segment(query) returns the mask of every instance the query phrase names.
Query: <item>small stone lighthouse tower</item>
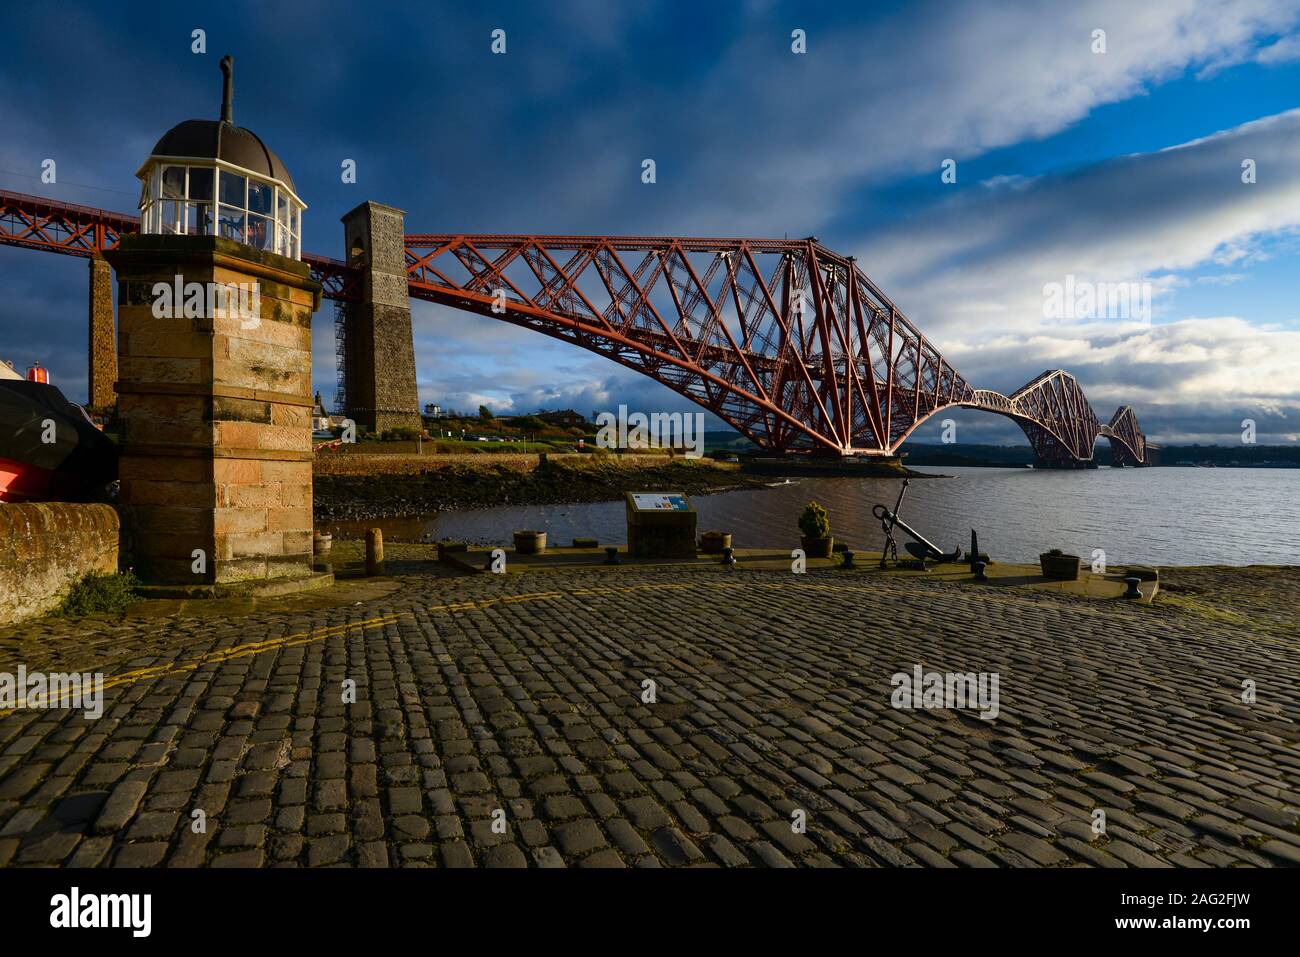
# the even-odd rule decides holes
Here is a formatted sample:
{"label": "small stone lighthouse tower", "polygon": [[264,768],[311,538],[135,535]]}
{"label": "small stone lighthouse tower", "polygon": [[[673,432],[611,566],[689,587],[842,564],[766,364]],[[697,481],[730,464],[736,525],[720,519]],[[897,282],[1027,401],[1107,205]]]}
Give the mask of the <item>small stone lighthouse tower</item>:
{"label": "small stone lighthouse tower", "polygon": [[118,249],[105,254],[119,281],[118,392],[123,447],[120,464],[121,491],[134,567],[145,583],[195,586],[196,594],[212,593],[231,583],[307,578],[312,575],[311,318],[322,292],[299,257],[303,206],[285,164],[255,134],[233,123],[233,62],[226,56],[220,120],[186,120],[165,133],[140,169],[142,233],[123,237]]}

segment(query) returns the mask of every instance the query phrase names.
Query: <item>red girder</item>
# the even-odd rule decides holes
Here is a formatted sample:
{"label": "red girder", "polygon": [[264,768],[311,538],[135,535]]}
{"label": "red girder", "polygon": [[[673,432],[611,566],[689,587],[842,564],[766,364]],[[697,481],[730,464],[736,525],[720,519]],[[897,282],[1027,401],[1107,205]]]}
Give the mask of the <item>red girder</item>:
{"label": "red girder", "polygon": [[[715,413],[765,449],[890,456],[925,419],[948,407],[980,408],[1010,417],[1023,427],[1042,463],[1088,463],[1097,436],[1106,435],[1123,464],[1144,464],[1147,446],[1130,407],[1123,407],[1101,427],[1074,377],[1059,370],[1046,372],[1009,397],[971,387],[851,259],[832,252],[813,239],[791,240],[713,238],[410,234],[404,237],[410,296],[501,319],[588,349],[651,377]],[[139,230],[138,217],[0,191],[0,243],[87,257],[115,246],[121,235]],[[303,254],[326,299],[360,300],[363,271],[339,260]]]}
{"label": "red girder", "polygon": [[406,235],[409,289],[412,296],[499,318],[596,352],[652,377],[710,410],[761,446],[773,450],[804,449],[845,454],[890,454],[914,427],[939,408],[972,398],[973,390],[852,262],[811,240],[432,234]]}
{"label": "red girder", "polygon": [[0,191],[0,244],[20,246],[87,258],[99,255],[104,250],[114,248],[122,234],[138,231],[140,224],[138,217],[6,191]]}
{"label": "red girder", "polygon": [[1103,427],[1100,433],[1106,436],[1111,446],[1113,462],[1117,465],[1128,466],[1138,466],[1147,464],[1147,442],[1132,408],[1126,405],[1117,409],[1107,426]]}

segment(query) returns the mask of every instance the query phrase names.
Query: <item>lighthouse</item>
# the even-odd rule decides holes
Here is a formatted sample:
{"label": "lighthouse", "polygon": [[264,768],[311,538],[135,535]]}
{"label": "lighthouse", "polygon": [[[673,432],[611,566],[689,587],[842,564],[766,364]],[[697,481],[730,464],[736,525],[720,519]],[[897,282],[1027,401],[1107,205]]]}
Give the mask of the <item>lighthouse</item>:
{"label": "lighthouse", "polygon": [[118,367],[121,499],[126,512],[131,561],[143,582],[186,587],[185,594],[222,594],[250,586],[320,578],[312,570],[311,318],[322,292],[301,260],[302,203],[286,165],[257,134],[235,124],[233,60],[225,57],[220,118],[184,120],[166,132],[139,168],[141,233],[123,236],[119,247],[104,254],[116,273],[119,306]]}

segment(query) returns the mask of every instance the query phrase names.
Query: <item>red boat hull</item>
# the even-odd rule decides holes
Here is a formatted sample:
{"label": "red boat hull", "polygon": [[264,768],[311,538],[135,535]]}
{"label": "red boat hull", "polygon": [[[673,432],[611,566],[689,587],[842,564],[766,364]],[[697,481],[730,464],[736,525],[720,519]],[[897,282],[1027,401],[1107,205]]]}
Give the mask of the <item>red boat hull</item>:
{"label": "red boat hull", "polygon": [[58,472],[30,464],[0,457],[0,502],[15,502],[59,500],[76,492],[82,483],[74,476],[62,475]]}

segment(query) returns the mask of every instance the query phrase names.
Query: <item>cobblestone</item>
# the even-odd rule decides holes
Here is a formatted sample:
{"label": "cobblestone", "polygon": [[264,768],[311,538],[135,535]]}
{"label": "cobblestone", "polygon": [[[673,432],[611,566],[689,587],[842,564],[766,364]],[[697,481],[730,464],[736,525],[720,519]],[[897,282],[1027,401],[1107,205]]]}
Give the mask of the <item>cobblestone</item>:
{"label": "cobblestone", "polygon": [[[103,671],[107,681],[104,717],[89,723],[76,711],[0,714],[0,866],[443,866],[447,867],[796,866],[1295,866],[1300,860],[1300,643],[1276,629],[1265,633],[1163,607],[1090,602],[1059,595],[856,575],[628,568],[552,575],[402,578],[398,589],[355,606],[257,610],[238,619],[170,618],[43,625],[39,642],[0,631],[0,669]],[[998,673],[1001,711],[994,721],[958,710],[895,710],[890,677],[919,665],[941,671]],[[1240,703],[1245,678],[1259,682],[1257,705]],[[1106,811],[1106,834],[1092,834],[1093,810]],[[640,700],[646,677],[657,682],[655,703]],[[790,827],[795,810],[806,814],[806,834]],[[196,809],[207,817],[202,834],[190,828]],[[506,833],[492,826],[496,810],[505,810]],[[347,680],[356,681],[356,702],[343,700]]]}

